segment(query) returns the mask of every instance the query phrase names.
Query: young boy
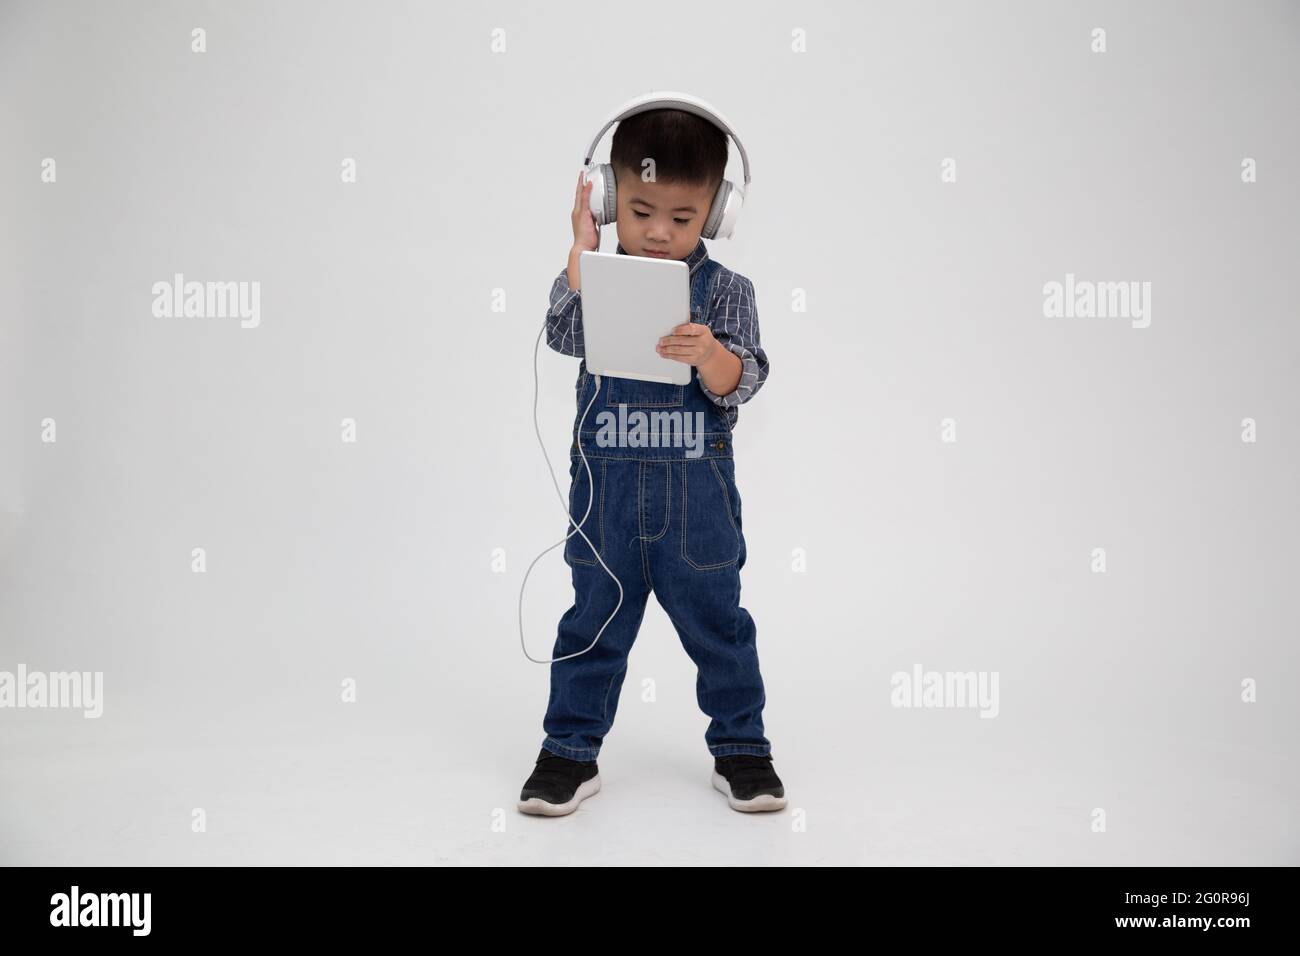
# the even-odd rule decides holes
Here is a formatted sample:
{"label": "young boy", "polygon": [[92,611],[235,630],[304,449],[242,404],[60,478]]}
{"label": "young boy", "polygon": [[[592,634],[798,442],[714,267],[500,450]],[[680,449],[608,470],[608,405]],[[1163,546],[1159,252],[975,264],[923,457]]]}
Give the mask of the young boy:
{"label": "young boy", "polygon": [[[616,172],[617,254],[674,258],[689,266],[691,316],[656,345],[659,355],[694,366],[695,373],[685,386],[603,377],[598,387],[585,364],[579,267],[580,252],[599,249],[599,230],[589,209],[591,185],[579,174],[572,213],[574,240],[566,269],[554,280],[546,319],[548,344],[559,353],[580,357],[571,466],[570,512],[592,543],[571,528],[564,554],[571,571],[576,600],[559,622],[541,752],[520,794],[519,811],[550,816],[567,814],[601,787],[595,758],[614,719],[631,649],[652,590],[698,669],[697,698],[701,710],[711,718],[704,739],[714,759],[713,784],[737,811],[781,810],[787,803],[761,719],[765,696],[756,650],[756,626],[740,602],[740,573],[746,558],[731,439],[740,404],[752,399],[767,378],[769,362],[761,346],[752,282],[711,259],[700,234],[727,162],[727,134],[704,117],[676,109],[652,109],[624,118],[615,130],[610,163]],[[597,443],[597,413],[606,409],[623,419],[620,405],[628,412],[676,411],[705,426],[692,447],[618,447]],[[619,590],[609,571],[623,584],[622,604],[593,647],[582,653],[619,603]],[[644,182],[641,172],[644,158],[654,158],[654,178]],[[576,444],[579,438],[591,471],[590,483]]]}

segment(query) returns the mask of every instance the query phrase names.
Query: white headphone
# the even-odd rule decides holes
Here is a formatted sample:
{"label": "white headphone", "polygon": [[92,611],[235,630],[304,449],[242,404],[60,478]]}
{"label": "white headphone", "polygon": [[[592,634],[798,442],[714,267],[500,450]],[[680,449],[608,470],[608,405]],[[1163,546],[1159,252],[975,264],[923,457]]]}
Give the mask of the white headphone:
{"label": "white headphone", "polygon": [[598,227],[614,222],[617,214],[615,170],[608,164],[592,164],[592,157],[602,136],[615,123],[629,116],[653,109],[674,108],[695,114],[711,121],[734,141],[741,155],[744,174],[744,188],[737,187],[724,178],[714,196],[701,233],[701,238],[714,239],[731,238],[751,185],[747,154],[737,134],[722,116],[704,101],[688,94],[666,91],[657,91],[634,98],[623,105],[604,125],[588,147],[583,163],[585,170],[584,182],[592,182],[590,209]]}

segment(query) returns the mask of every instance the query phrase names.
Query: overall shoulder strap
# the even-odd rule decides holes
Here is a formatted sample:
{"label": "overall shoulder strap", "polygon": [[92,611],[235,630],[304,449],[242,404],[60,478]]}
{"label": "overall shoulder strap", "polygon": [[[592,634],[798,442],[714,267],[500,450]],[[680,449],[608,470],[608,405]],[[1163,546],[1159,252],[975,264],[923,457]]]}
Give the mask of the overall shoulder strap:
{"label": "overall shoulder strap", "polygon": [[700,270],[701,275],[696,280],[701,291],[699,305],[692,301],[691,307],[697,321],[702,322],[707,322],[708,314],[716,288],[720,271],[720,265],[716,260],[709,258],[701,265]]}

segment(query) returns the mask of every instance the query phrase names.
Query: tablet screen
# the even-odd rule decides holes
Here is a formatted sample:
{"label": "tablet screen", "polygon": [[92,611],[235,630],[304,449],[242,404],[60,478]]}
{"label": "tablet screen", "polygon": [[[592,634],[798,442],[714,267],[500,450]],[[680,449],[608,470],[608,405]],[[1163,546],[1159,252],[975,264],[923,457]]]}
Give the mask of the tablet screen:
{"label": "tablet screen", "polygon": [[606,376],[682,385],[691,381],[692,366],[659,355],[655,348],[660,337],[670,334],[674,327],[690,321],[689,268],[684,261],[584,251],[579,260],[585,357],[587,372]]}

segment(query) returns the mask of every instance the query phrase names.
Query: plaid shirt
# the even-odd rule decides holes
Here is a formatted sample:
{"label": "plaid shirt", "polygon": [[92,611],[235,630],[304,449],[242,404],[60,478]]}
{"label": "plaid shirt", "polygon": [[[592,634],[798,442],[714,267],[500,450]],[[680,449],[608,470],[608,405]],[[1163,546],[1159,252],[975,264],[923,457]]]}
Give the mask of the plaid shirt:
{"label": "plaid shirt", "polygon": [[[749,279],[719,264],[706,319],[714,338],[741,359],[742,367],[739,383],[733,391],[724,395],[716,395],[695,375],[702,392],[715,404],[723,408],[730,425],[734,427],[738,418],[738,406],[752,398],[768,377],[769,361],[760,343],[759,328],[753,284]],[[550,292],[550,303],[546,316],[547,345],[561,354],[584,358],[581,292],[569,288],[566,267],[555,279]],[[709,254],[701,238],[696,247],[685,259],[692,280]],[[627,255],[620,242],[617,247],[617,254]]]}

